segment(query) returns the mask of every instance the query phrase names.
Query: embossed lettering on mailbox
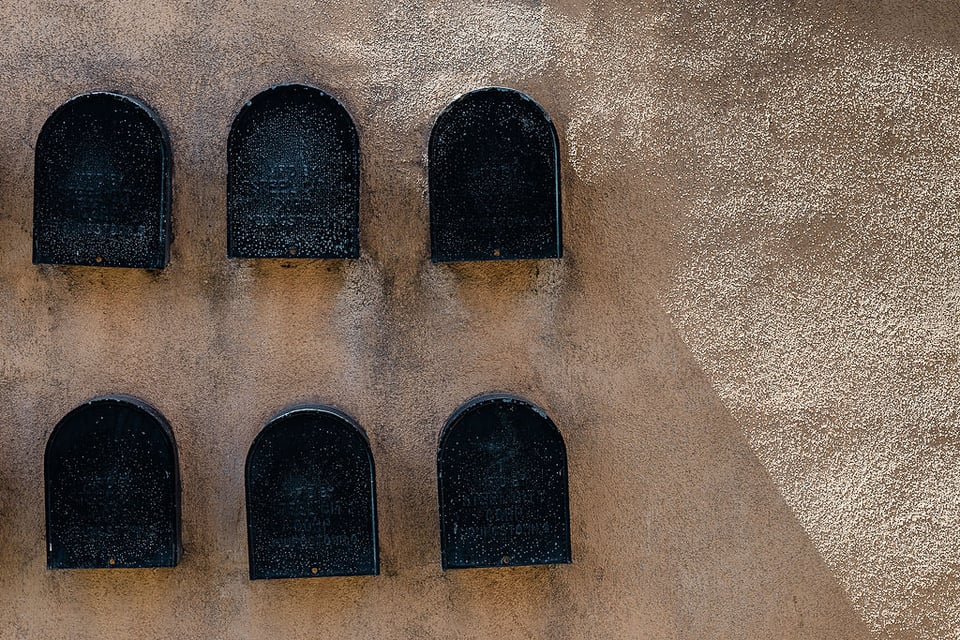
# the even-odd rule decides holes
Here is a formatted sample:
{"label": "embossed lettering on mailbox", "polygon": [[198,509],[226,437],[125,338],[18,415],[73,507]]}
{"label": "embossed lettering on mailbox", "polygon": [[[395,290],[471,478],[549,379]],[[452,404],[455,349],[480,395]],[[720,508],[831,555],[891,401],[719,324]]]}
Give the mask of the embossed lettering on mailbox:
{"label": "embossed lettering on mailbox", "polygon": [[243,107],[233,123],[228,142],[228,256],[240,258],[356,258],[359,254],[359,190],[360,168],[359,141],[350,115],[335,98],[314,87],[292,84],[273,87],[257,95]]}
{"label": "embossed lettering on mailbox", "polygon": [[270,421],[251,444],[246,465],[246,491],[250,579],[364,575],[375,575],[379,571],[373,458],[363,430],[340,412],[324,407],[306,407],[291,410]]}
{"label": "embossed lettering on mailbox", "polygon": [[561,434],[543,411],[528,402],[509,396],[487,396],[467,404],[453,415],[442,432],[438,449],[438,471],[442,564],[444,569],[566,563],[571,562],[566,453]]}
{"label": "embossed lettering on mailbox", "polygon": [[93,568],[171,567],[177,565],[181,552],[180,523],[180,484],[176,445],[169,425],[159,412],[137,399],[121,396],[95,398],[72,410],[57,424],[47,443],[44,462],[46,510],[47,566],[52,569]]}
{"label": "embossed lettering on mailbox", "polygon": [[159,119],[146,105],[132,98],[114,93],[99,92],[81,95],[66,102],[49,117],[38,136],[35,155],[33,263],[162,269],[168,260],[170,227],[171,154],[168,136]]}
{"label": "embossed lettering on mailbox", "polygon": [[439,261],[560,258],[562,253],[560,214],[558,140],[552,121],[540,105],[523,93],[507,88],[482,88],[466,94],[451,104],[438,118],[431,135],[429,146],[429,192],[432,260]]}

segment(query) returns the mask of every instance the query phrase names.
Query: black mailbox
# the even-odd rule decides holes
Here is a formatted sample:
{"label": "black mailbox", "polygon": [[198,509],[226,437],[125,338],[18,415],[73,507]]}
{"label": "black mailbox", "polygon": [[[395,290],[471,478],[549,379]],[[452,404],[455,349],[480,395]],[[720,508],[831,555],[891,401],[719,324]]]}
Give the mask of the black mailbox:
{"label": "black mailbox", "polygon": [[562,256],[558,140],[553,123],[543,108],[528,96],[516,90],[495,87],[478,89],[458,98],[438,117],[429,141],[428,175],[432,261],[461,261],[558,258]]}
{"label": "black mailbox", "polygon": [[81,95],[66,102],[49,117],[38,136],[35,152],[33,263],[146,268],[159,269],[166,265],[169,253],[171,181],[172,164],[169,138],[160,120],[148,106],[130,97],[113,93],[99,92]]}
{"label": "black mailbox", "polygon": [[444,569],[570,563],[571,555],[566,452],[561,434],[547,415],[534,405],[513,396],[495,395],[482,397],[463,406],[450,418],[441,435],[438,450],[438,478],[442,565]]}
{"label": "black mailbox", "polygon": [[287,84],[267,89],[248,101],[235,118],[228,140],[227,198],[228,256],[232,258],[355,258],[359,256],[359,211],[360,157],[358,136],[350,115],[336,99],[319,89],[301,84]]}
{"label": "black mailbox", "polygon": [[173,567],[181,556],[180,516],[180,479],[176,445],[169,425],[158,411],[137,399],[123,396],[110,396],[93,399],[71,411],[56,425],[47,443],[44,461],[46,513],[47,564],[50,569]]}
{"label": "black mailbox", "polygon": [[246,463],[246,498],[250,579],[364,575],[377,575],[379,568],[373,460],[365,432],[345,415],[327,407],[304,407],[287,411],[270,421],[251,444]]}

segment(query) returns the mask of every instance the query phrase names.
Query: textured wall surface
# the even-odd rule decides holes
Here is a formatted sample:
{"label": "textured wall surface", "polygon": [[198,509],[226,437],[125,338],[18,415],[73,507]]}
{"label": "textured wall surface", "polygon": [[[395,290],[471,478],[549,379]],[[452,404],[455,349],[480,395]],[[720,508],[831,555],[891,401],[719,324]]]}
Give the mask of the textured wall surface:
{"label": "textured wall surface", "polygon": [[[960,10],[951,2],[629,2],[573,0],[342,2],[9,2],[0,7],[0,458],[0,638],[897,638],[960,639],[960,117]],[[170,128],[175,160],[172,261],[160,272],[31,265],[33,143],[44,120],[66,98],[95,88],[131,93],[152,105]],[[85,399],[103,393],[130,393],[153,403],[171,422],[179,445],[183,480],[184,560],[174,570],[46,571],[41,453],[56,420]],[[361,257],[358,261],[228,261],[225,257],[225,147],[230,122],[246,98],[283,80],[313,83],[339,96],[356,119],[362,148]],[[434,265],[429,262],[424,149],[438,112],[459,93],[488,83],[512,86],[533,95],[555,118],[562,146],[565,256],[559,261]],[[284,407],[309,400],[330,403],[353,415],[368,431],[377,466],[382,573],[378,577],[249,582],[241,474],[247,447],[267,418]],[[443,421],[462,401],[486,391],[513,391],[541,405],[561,428],[569,449],[574,565],[440,572],[434,450]]]}

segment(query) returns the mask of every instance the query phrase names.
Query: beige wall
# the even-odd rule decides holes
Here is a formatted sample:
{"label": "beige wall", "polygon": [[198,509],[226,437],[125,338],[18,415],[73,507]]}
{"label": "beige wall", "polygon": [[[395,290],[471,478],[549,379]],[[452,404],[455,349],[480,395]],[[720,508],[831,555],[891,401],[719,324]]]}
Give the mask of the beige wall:
{"label": "beige wall", "polygon": [[[960,12],[952,2],[590,2],[579,0],[492,2],[5,2],[0,21],[0,638],[960,638],[960,342]],[[173,253],[162,273],[31,265],[32,147],[45,117],[67,97],[96,88],[132,93],[152,104],[170,128],[175,158]],[[281,80],[312,82],[340,96],[358,123],[363,155],[362,258],[354,262],[232,262],[225,259],[225,142],[231,119],[246,98]],[[168,416],[180,444],[185,558],[175,570],[47,572],[43,536],[42,450],[55,421],[87,397],[112,392],[140,395]],[[459,93],[489,83],[528,91],[554,116],[562,143],[565,258],[537,263],[440,265],[429,263],[424,154],[430,126],[440,109]],[[304,400],[332,403],[356,417],[369,433],[377,467],[383,573],[379,577],[248,582],[241,469],[247,446],[269,415]],[[569,448],[574,565],[440,572],[434,446],[445,417],[467,398],[493,389],[518,393],[543,406],[562,430]]]}

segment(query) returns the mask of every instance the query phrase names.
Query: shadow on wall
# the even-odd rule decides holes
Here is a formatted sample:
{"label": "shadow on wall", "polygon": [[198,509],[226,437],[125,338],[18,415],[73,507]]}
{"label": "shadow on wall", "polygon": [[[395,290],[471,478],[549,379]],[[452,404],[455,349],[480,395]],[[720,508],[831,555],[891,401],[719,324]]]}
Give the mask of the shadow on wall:
{"label": "shadow on wall", "polygon": [[[559,375],[541,386],[551,394],[544,406],[563,431],[569,450],[575,572],[590,573],[592,594],[585,597],[586,583],[568,587],[572,594],[566,617],[576,629],[569,637],[587,637],[606,615],[635,616],[663,634],[684,638],[870,638],[870,633],[731,416],[660,302],[676,260],[674,238],[677,209],[685,205],[670,183],[644,176],[641,166],[587,184],[570,171],[565,174],[565,195],[571,209],[595,211],[588,224],[567,225],[566,277],[558,306],[565,311],[559,318],[560,345],[547,344],[542,370],[556,370]],[[461,582],[479,602],[484,589]],[[577,247],[597,248],[586,256]]]}
{"label": "shadow on wall", "polygon": [[645,544],[651,548],[651,557],[640,562],[654,562],[674,586],[676,627],[684,637],[816,638],[871,638],[870,632],[779,491],[778,486],[753,451],[742,430],[712,388],[712,384],[678,336],[673,332],[666,338],[675,345],[675,376],[650,398],[650,405],[638,419],[643,426],[637,453],[645,504],[639,510],[648,524]]}

